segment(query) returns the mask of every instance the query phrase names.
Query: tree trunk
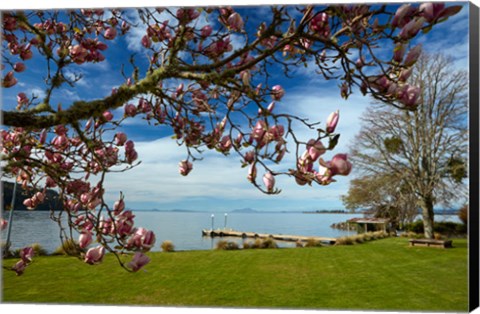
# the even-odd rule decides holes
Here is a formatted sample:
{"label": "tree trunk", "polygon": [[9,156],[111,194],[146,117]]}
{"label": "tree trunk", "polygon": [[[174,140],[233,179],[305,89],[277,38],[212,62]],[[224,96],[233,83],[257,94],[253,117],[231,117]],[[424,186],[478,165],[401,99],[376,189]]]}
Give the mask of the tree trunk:
{"label": "tree trunk", "polygon": [[430,196],[425,196],[427,197],[422,197],[420,200],[420,206],[422,210],[422,216],[424,228],[424,234],[425,238],[429,239],[433,239],[434,237],[433,227],[434,225],[433,198]]}

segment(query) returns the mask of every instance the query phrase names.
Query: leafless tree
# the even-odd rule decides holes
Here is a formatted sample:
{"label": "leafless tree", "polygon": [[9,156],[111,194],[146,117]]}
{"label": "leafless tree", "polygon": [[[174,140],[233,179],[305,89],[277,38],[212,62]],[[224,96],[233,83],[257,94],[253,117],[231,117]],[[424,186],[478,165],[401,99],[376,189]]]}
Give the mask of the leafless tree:
{"label": "leafless tree", "polygon": [[416,205],[421,208],[426,238],[433,238],[434,206],[440,204],[447,206],[454,201],[465,196],[462,181],[467,172],[468,135],[467,102],[468,81],[466,72],[453,69],[453,58],[439,54],[431,55],[424,54],[419,60],[413,70],[409,83],[421,87],[421,93],[416,110],[399,110],[379,104],[368,109],[362,117],[362,129],[356,137],[351,151],[353,163],[366,174],[381,176],[388,174],[394,177],[396,182],[405,182],[409,188],[410,192],[416,196]]}

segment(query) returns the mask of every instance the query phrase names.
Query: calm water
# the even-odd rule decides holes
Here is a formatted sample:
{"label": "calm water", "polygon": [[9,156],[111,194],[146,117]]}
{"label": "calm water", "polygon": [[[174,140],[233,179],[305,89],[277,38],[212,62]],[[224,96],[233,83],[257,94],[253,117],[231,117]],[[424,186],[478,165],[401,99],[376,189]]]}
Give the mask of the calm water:
{"label": "calm water", "polygon": [[[286,234],[310,236],[337,237],[347,235],[347,232],[330,228],[331,224],[345,221],[354,217],[362,217],[362,214],[314,214],[292,213],[228,213],[227,218],[227,228],[247,232]],[[144,227],[155,232],[157,240],[153,251],[159,251],[161,243],[166,240],[172,241],[176,250],[206,250],[214,248],[218,238],[212,239],[208,237],[202,237],[201,229],[210,229],[212,225],[211,213],[173,212],[137,212],[134,225]],[[37,242],[50,253],[60,246],[59,229],[58,225],[49,218],[49,212],[33,211],[14,211],[11,238],[12,248],[17,249]],[[225,217],[223,213],[214,213],[214,229],[225,227]],[[293,246],[293,243],[278,243],[282,246]],[[2,241],[6,240],[6,230],[2,232]],[[237,238],[228,239],[240,243],[243,239]],[[441,216],[437,216],[437,220],[442,220]],[[4,219],[8,219],[7,212]]]}

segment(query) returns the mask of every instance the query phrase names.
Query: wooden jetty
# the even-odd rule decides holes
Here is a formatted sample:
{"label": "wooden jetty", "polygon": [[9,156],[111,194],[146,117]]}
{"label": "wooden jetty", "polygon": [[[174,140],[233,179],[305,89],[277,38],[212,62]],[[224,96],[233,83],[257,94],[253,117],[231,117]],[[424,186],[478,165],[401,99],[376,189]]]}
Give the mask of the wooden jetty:
{"label": "wooden jetty", "polygon": [[268,234],[251,232],[247,232],[237,231],[230,229],[218,229],[214,230],[208,229],[202,229],[202,236],[217,237],[240,237],[244,239],[247,238],[271,238],[278,241],[295,242],[301,241],[302,242],[306,242],[312,239],[319,242],[331,244],[335,244],[337,240],[336,238],[323,237],[307,236],[292,235],[276,234]]}

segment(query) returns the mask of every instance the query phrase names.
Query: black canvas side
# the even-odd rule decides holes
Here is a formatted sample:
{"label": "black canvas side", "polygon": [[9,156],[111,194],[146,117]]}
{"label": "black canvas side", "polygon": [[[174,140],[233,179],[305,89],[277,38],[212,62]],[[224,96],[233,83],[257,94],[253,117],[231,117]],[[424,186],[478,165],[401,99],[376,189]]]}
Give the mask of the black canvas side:
{"label": "black canvas side", "polygon": [[470,81],[469,96],[469,117],[470,141],[469,182],[470,186],[469,205],[469,217],[468,221],[469,225],[469,308],[471,312],[479,306],[479,207],[479,106],[479,7],[470,2],[469,21],[469,76]]}

